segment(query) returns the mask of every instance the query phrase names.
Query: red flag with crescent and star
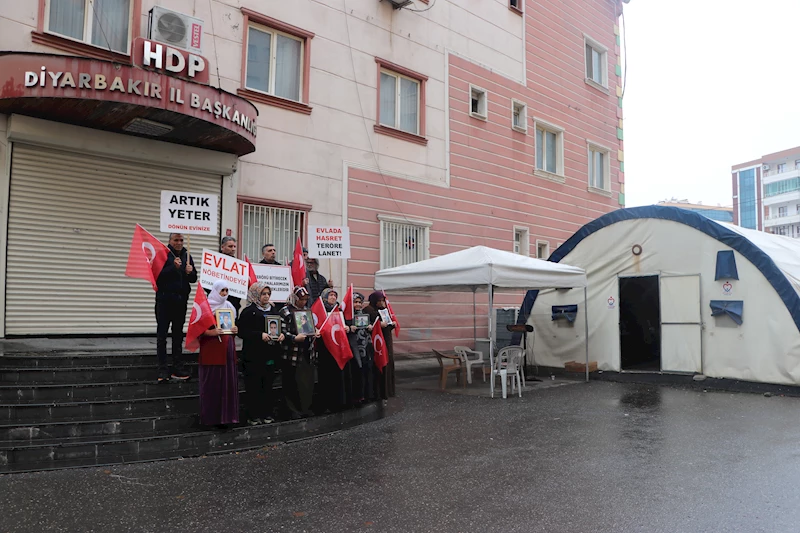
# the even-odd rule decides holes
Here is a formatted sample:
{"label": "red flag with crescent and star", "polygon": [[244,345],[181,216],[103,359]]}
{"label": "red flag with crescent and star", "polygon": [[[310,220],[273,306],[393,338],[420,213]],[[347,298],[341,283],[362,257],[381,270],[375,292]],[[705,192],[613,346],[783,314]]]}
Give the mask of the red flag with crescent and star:
{"label": "red flag with crescent and star", "polygon": [[388,363],[388,351],[380,322],[376,320],[375,324],[373,326],[372,337],[372,341],[374,352],[374,365],[382,372],[384,367],[386,367]]}
{"label": "red flag with crescent and star", "polygon": [[335,308],[330,315],[321,328],[320,333],[324,343],[328,350],[336,361],[340,369],[343,370],[348,360],[353,358],[346,332],[346,326],[342,317],[342,313]]}
{"label": "red flag with crescent and star", "polygon": [[383,291],[384,300],[385,300],[387,308],[389,312],[391,320],[395,327],[394,328],[395,337],[399,337],[400,328],[400,324],[386,295],[385,291]]}
{"label": "red flag with crescent and star", "polygon": [[125,274],[128,277],[143,279],[150,281],[154,290],[157,291],[157,285],[156,281],[168,259],[169,249],[137,223],[133,236],[129,253]]}
{"label": "red flag with crescent and star", "polygon": [[344,315],[345,320],[353,320],[353,286],[351,283],[342,300],[341,304],[341,308]]}
{"label": "red flag with crescent and star", "polygon": [[311,311],[313,315],[315,328],[319,329],[325,322],[328,316],[321,298],[318,298],[311,307]]}
{"label": "red flag with crescent and star", "polygon": [[253,285],[253,284],[257,283],[258,280],[252,264],[249,260],[246,254],[245,253],[244,258],[248,265],[249,273],[249,285]]}
{"label": "red flag with crescent and star", "polygon": [[298,236],[296,243],[291,266],[291,273],[294,286],[303,286],[305,278],[307,277],[305,261],[303,257],[303,252],[300,238]]}
{"label": "red flag with crescent and star", "polygon": [[208,302],[205,292],[202,288],[198,287],[196,291],[188,328],[187,327],[186,346],[187,350],[193,351],[199,349],[199,337],[206,331],[216,324],[216,320]]}

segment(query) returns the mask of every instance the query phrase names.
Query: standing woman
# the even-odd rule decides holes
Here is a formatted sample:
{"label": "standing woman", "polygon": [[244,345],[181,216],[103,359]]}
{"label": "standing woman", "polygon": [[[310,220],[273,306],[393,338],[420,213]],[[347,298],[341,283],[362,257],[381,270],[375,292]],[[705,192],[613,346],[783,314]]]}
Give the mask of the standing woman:
{"label": "standing woman", "polygon": [[[319,393],[317,398],[320,405],[314,410],[320,412],[339,411],[351,400],[349,367],[345,366],[344,370],[340,369],[336,360],[326,346],[322,338],[316,342]],[[327,288],[322,291],[321,297],[326,313],[330,314],[337,305],[338,294],[333,288]]]}
{"label": "standing woman", "polygon": [[[200,403],[200,425],[225,427],[239,422],[239,402],[238,377],[234,337],[216,326],[206,331],[200,339],[199,368]],[[208,302],[212,312],[222,309],[231,309],[235,315],[236,309],[227,301],[228,293],[228,285],[223,279],[215,282],[208,297]],[[238,329],[234,324],[230,330],[236,335]]]}
{"label": "standing woman", "polygon": [[306,310],[309,298],[308,290],[301,286],[296,286],[290,296],[288,305],[281,309],[280,315],[283,319],[285,338],[284,342],[285,350],[283,354],[284,361],[282,379],[285,401],[290,417],[296,419],[305,416],[312,416],[311,407],[314,389],[315,373],[314,361],[312,359],[314,341],[319,333],[306,334],[298,332],[293,313],[297,311]]}
{"label": "standing woman", "polygon": [[379,326],[383,328],[383,334],[385,341],[388,354],[388,363],[382,372],[376,368],[374,373],[376,382],[375,387],[378,399],[385,399],[395,396],[394,358],[392,332],[395,326],[392,324],[386,324],[380,320],[379,310],[386,309],[385,297],[382,292],[376,291],[368,296],[369,305],[362,310],[370,316],[370,324],[374,324],[377,319],[379,322]]}
{"label": "standing woman", "polygon": [[255,425],[274,422],[273,413],[274,401],[273,384],[276,367],[282,356],[284,336],[279,330],[270,333],[266,322],[268,315],[277,315],[278,309],[270,302],[271,288],[264,282],[258,282],[251,285],[248,292],[248,305],[241,313],[237,321],[238,335],[243,341],[242,358],[245,386],[245,406],[249,425]]}

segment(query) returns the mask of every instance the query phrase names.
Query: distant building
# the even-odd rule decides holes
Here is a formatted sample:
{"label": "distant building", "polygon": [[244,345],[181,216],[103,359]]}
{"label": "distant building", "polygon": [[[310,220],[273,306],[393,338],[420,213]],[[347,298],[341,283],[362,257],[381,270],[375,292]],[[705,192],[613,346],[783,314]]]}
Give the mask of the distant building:
{"label": "distant building", "polygon": [[734,219],[733,211],[732,207],[702,205],[702,203],[691,203],[686,200],[678,200],[674,199],[657,202],[661,206],[677,207],[683,209],[700,213],[710,219],[722,222],[733,223]]}
{"label": "distant building", "polygon": [[759,159],[732,166],[732,182],[734,222],[743,227],[796,238],[800,238],[800,146],[763,156]]}

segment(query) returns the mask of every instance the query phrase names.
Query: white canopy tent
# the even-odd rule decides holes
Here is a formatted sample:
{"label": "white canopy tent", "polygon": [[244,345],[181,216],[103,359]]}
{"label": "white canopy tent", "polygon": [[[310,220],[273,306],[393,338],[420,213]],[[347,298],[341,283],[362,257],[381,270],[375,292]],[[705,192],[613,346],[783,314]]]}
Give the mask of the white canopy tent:
{"label": "white canopy tent", "polygon": [[588,381],[588,338],[587,277],[583,269],[563,264],[550,262],[481,246],[477,246],[434,258],[398,267],[380,270],[375,275],[375,289],[387,291],[418,290],[438,290],[475,292],[483,287],[487,288],[489,303],[489,327],[490,351],[494,354],[492,313],[493,305],[493,292],[495,288],[538,289],[584,289],[584,321],[586,325],[586,344],[585,348],[587,375]]}

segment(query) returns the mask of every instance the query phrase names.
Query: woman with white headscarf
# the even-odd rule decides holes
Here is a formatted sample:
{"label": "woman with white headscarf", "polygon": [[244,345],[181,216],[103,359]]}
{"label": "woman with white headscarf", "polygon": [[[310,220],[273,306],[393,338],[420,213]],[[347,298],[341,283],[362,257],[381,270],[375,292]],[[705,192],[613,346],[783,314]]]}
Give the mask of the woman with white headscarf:
{"label": "woman with white headscarf", "polygon": [[[234,335],[239,331],[235,324],[231,329],[233,335],[224,333],[222,329],[215,327],[208,329],[200,339],[199,368],[200,403],[200,425],[225,427],[239,422],[239,404],[238,375]],[[208,297],[208,302],[212,312],[222,309],[231,309],[235,315],[236,309],[228,300],[228,285],[223,279],[215,282]]]}

